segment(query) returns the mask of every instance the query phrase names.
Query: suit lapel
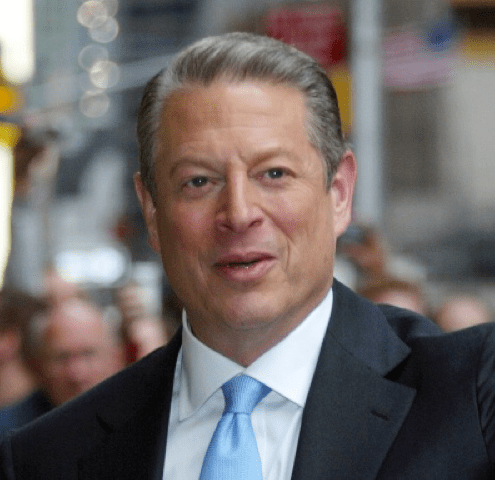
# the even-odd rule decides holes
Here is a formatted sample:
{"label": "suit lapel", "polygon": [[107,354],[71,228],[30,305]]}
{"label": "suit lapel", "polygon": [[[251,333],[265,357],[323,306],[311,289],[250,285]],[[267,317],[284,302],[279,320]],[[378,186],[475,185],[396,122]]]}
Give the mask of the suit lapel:
{"label": "suit lapel", "polygon": [[122,400],[117,412],[115,408],[115,402],[106,403],[99,409],[97,421],[101,428],[101,441],[94,445],[94,449],[79,462],[79,476],[80,480],[105,479],[133,480],[138,479],[162,479],[162,474],[175,366],[181,342],[181,330],[167,347],[153,354],[150,360],[139,362],[128,370],[131,374],[127,376],[127,381],[119,382],[124,390],[112,392],[114,396],[118,395]]}
{"label": "suit lapel", "polygon": [[409,348],[395,335],[378,308],[361,299],[335,281],[334,288],[334,306],[328,332],[324,340],[303,415],[302,424],[293,472],[292,480],[340,478],[374,479],[409,410],[415,395],[415,390],[383,378],[409,355]]}

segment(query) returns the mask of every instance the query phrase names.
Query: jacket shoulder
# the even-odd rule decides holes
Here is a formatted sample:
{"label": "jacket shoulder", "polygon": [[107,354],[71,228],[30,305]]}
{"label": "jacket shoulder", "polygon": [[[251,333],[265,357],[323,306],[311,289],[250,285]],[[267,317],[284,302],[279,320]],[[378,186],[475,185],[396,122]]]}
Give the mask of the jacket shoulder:
{"label": "jacket shoulder", "polygon": [[390,305],[382,304],[378,304],[377,307],[384,316],[387,322],[400,339],[407,343],[411,340],[418,337],[432,337],[444,335],[443,331],[430,319],[412,311]]}
{"label": "jacket shoulder", "polygon": [[443,344],[448,349],[460,356],[462,349],[486,354],[492,350],[495,352],[495,342],[489,339],[495,340],[495,323],[490,323],[478,325],[468,328],[448,333],[444,332],[430,319],[411,311],[388,305],[377,305],[391,327],[399,338],[410,346],[421,344],[429,344],[439,349]]}
{"label": "jacket shoulder", "polygon": [[176,361],[180,345],[180,334],[178,334],[167,347],[163,347],[111,377],[85,393],[57,408],[10,434],[4,441],[0,449],[0,467],[6,461],[1,455],[12,458],[8,462],[23,467],[41,465],[67,472],[74,468],[75,460],[95,448],[109,432],[123,428],[132,418],[134,423],[139,423],[138,419],[147,419],[147,412],[164,405],[171,394]]}

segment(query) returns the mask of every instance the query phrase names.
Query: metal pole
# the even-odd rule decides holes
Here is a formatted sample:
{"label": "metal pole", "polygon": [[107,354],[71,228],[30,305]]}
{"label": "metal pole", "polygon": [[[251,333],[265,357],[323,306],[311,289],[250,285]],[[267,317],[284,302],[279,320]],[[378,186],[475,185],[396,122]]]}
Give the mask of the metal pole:
{"label": "metal pole", "polygon": [[382,43],[381,15],[381,0],[352,0],[352,14],[351,23],[353,44],[352,49],[353,111],[353,131],[352,135],[353,147],[358,163],[358,180],[354,208],[356,221],[374,225],[378,228],[382,227],[383,196],[382,161],[383,156],[382,147],[382,76],[381,59]]}

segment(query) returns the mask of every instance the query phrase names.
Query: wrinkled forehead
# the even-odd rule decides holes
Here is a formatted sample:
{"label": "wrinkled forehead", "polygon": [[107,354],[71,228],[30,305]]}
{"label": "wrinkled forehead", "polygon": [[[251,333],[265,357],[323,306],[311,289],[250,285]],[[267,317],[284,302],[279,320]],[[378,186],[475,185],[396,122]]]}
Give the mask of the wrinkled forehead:
{"label": "wrinkled forehead", "polygon": [[[286,144],[295,143],[305,144],[309,140],[305,126],[306,120],[306,110],[302,94],[297,90],[284,86],[278,86],[258,81],[232,82],[218,81],[206,87],[194,85],[176,92],[168,100],[163,110],[157,134],[157,158],[164,159],[183,143],[197,140],[199,135],[204,142],[205,131],[220,136],[220,132],[240,133],[247,139],[259,138],[260,147],[270,142],[282,141]],[[224,140],[236,141],[239,146],[243,144],[234,134],[232,137],[221,136]],[[207,135],[210,140],[214,137]]]}
{"label": "wrinkled forehead", "polygon": [[163,104],[161,114],[158,120],[155,141],[155,161],[158,160],[156,167],[167,157],[167,150],[173,147],[186,132],[191,132],[191,126],[199,128],[207,122],[212,129],[215,125],[215,114],[218,118],[218,128],[222,128],[221,121],[232,117],[249,119],[249,114],[258,115],[261,121],[258,125],[262,126],[264,118],[268,118],[271,126],[267,131],[274,133],[283,125],[299,133],[293,139],[308,143],[316,150],[324,169],[325,181],[327,177],[327,166],[323,155],[313,140],[310,115],[305,96],[299,89],[287,84],[278,84],[256,79],[237,81],[223,77],[206,86],[196,83],[190,83],[171,93]]}
{"label": "wrinkled forehead", "polygon": [[[200,121],[206,115],[211,119],[214,114],[223,115],[227,110],[231,112],[242,111],[248,112],[250,107],[259,111],[260,102],[264,101],[266,105],[266,111],[273,115],[278,111],[282,115],[286,115],[287,110],[292,113],[292,120],[307,132],[310,119],[309,111],[304,94],[296,88],[288,84],[282,83],[278,84],[254,78],[248,78],[243,81],[222,77],[207,85],[199,83],[188,83],[170,92],[161,104],[157,119],[157,125],[155,142],[159,144],[159,137],[170,134],[169,130],[176,130],[179,122],[186,120]],[[235,95],[224,95],[235,91]]]}

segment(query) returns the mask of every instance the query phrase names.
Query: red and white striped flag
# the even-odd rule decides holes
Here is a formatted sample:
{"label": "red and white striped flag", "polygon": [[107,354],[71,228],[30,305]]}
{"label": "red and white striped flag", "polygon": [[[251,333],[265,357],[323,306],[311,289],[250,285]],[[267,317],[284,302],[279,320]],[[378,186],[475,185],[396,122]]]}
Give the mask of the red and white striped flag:
{"label": "red and white striped flag", "polygon": [[437,48],[428,41],[426,36],[418,31],[410,29],[396,30],[384,37],[383,44],[384,83],[388,87],[403,89],[413,89],[422,88],[446,82],[449,78],[454,65],[455,59],[451,48],[441,49]]}

